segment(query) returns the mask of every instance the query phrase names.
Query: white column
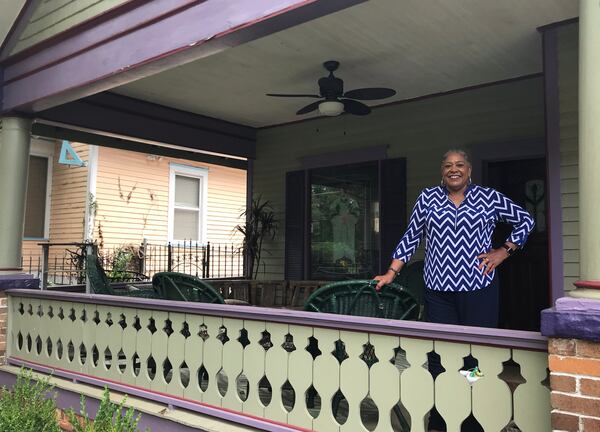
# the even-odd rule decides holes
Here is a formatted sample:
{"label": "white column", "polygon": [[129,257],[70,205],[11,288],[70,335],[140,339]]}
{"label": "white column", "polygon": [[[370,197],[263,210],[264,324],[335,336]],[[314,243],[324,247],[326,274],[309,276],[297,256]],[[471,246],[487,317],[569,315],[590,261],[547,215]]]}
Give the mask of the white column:
{"label": "white column", "polygon": [[2,128],[0,138],[0,273],[16,273],[21,271],[22,244],[29,160],[30,144],[30,134],[31,120],[15,117],[3,117],[2,122]]}
{"label": "white column", "polygon": [[579,236],[580,240],[580,282],[577,289],[571,294],[578,297],[595,297],[600,298],[600,290],[592,287],[600,282],[600,2],[596,0],[580,0],[579,35],[579,198],[580,220]]}

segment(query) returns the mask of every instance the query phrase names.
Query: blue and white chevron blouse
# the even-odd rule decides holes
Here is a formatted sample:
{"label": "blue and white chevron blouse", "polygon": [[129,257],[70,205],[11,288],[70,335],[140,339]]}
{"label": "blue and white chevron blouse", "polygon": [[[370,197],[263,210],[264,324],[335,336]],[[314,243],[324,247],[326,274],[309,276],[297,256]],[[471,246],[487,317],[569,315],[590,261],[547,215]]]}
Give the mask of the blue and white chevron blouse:
{"label": "blue and white chevron blouse", "polygon": [[476,256],[491,249],[491,237],[497,222],[501,221],[513,224],[513,229],[507,240],[520,246],[524,244],[534,225],[532,217],[521,207],[501,193],[493,189],[470,184],[465,193],[465,198],[458,209],[449,198],[445,187],[440,186],[424,189],[418,198],[412,213],[407,230],[395,250],[393,257],[407,263],[417,248],[424,235],[426,239],[426,253],[424,271],[425,284],[429,289],[441,291],[470,291],[480,289],[489,285],[495,275],[495,271],[485,276],[478,267],[480,263]]}

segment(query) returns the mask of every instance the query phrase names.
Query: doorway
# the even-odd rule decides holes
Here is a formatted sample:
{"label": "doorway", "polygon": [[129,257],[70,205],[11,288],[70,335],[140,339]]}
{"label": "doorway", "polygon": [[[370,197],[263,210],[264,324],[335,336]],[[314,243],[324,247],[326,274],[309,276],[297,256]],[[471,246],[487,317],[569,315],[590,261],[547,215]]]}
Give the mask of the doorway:
{"label": "doorway", "polygon": [[[488,161],[483,163],[483,178],[485,184],[501,192],[528,211],[534,219],[535,225],[524,248],[509,258],[499,267],[500,287],[500,328],[539,331],[540,321],[540,311],[548,307],[550,302],[548,253],[548,234],[546,214],[546,163],[544,157],[526,159],[501,161]],[[508,236],[512,228],[509,224],[499,223],[492,238],[492,244],[494,248],[501,246]]]}

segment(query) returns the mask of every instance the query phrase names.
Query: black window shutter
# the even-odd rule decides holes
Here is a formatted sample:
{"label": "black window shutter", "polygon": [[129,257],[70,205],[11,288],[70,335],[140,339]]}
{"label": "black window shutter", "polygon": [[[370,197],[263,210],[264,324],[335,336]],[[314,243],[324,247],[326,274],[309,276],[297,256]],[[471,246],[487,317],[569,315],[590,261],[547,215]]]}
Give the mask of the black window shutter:
{"label": "black window shutter", "polygon": [[380,160],[380,237],[381,241],[380,258],[380,272],[384,271],[388,268],[394,248],[398,243],[406,228],[406,158]]}
{"label": "black window shutter", "polygon": [[284,276],[286,280],[300,280],[304,279],[305,262],[305,249],[306,221],[305,217],[306,205],[306,171],[299,171],[287,172],[286,177],[285,216],[285,259]]}

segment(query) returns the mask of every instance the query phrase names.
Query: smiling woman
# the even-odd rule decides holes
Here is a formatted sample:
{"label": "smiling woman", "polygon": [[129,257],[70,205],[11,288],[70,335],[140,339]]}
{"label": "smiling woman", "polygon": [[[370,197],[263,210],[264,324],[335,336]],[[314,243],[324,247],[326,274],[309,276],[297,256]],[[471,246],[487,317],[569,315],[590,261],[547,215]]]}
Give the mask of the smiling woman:
{"label": "smiling woman", "polygon": [[[426,253],[424,266],[426,317],[429,322],[484,327],[498,327],[499,286],[496,268],[517,249],[523,246],[534,225],[532,217],[522,208],[496,190],[472,184],[471,179],[472,167],[467,152],[457,149],[450,149],[442,157],[440,186],[424,189],[418,198],[413,210],[407,230],[395,250],[387,273],[376,277],[378,288],[391,283],[416,250],[422,238],[426,238]],[[514,228],[501,248],[493,249],[491,245],[492,235],[497,223],[501,221],[511,224]],[[436,354],[428,354],[428,367],[434,378],[444,371]],[[435,409],[429,419],[429,428],[435,430],[445,430],[443,421]],[[478,367],[477,363],[464,361],[466,368]],[[466,430],[479,430],[475,427]]]}
{"label": "smiling woman", "polygon": [[[414,207],[407,230],[395,250],[387,273],[376,277],[379,287],[391,282],[402,268],[410,259],[424,236],[427,242],[424,277],[427,288],[426,297],[429,321],[442,323],[491,327],[498,327],[498,284],[496,268],[516,250],[523,246],[534,224],[530,214],[498,191],[471,183],[471,164],[467,153],[462,150],[452,149],[444,154],[441,166],[441,186],[426,189],[421,193]],[[491,241],[496,222],[508,222],[513,228],[504,245],[492,250]]]}

